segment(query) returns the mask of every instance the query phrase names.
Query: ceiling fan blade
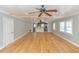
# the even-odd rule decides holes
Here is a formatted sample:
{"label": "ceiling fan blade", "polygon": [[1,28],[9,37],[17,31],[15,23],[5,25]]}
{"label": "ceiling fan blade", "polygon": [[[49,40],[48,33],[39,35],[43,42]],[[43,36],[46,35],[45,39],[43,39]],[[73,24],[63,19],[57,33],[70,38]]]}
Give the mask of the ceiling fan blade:
{"label": "ceiling fan blade", "polygon": [[46,12],[57,12],[57,10],[55,9],[53,10],[46,10]]}
{"label": "ceiling fan blade", "polygon": [[46,15],[51,16],[52,16],[52,15],[46,12],[45,13]]}
{"label": "ceiling fan blade", "polygon": [[37,16],[39,17],[44,13],[42,12]]}
{"label": "ceiling fan blade", "polygon": [[40,11],[36,11],[28,13],[29,14],[31,14],[39,12]]}

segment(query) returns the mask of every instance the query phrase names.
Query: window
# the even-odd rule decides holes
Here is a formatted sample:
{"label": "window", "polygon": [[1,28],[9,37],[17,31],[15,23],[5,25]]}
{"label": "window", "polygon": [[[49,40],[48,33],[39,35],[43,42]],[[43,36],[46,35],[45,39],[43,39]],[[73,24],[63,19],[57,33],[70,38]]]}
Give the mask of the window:
{"label": "window", "polygon": [[36,27],[36,24],[34,22],[34,27]]}
{"label": "window", "polygon": [[66,32],[72,34],[72,21],[70,20],[68,21],[66,21]]}
{"label": "window", "polygon": [[65,31],[65,22],[60,22],[60,31],[63,32]]}
{"label": "window", "polygon": [[55,30],[55,23],[53,23],[53,30]]}
{"label": "window", "polygon": [[41,24],[41,27],[44,27],[44,24]]}

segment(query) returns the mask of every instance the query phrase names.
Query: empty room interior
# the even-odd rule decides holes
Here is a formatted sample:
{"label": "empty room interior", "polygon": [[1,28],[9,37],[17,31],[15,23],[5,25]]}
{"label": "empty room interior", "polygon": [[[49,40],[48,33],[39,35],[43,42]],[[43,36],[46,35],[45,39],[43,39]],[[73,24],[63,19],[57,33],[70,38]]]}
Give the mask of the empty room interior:
{"label": "empty room interior", "polygon": [[3,53],[78,53],[79,51],[79,5],[0,5],[0,52]]}

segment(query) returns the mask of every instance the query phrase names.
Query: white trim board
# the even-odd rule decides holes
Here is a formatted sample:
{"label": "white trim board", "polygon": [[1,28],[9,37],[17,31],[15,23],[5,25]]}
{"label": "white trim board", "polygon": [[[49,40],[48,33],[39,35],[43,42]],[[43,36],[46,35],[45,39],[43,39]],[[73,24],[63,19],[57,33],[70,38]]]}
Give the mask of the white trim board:
{"label": "white trim board", "polygon": [[29,33],[27,32],[17,37],[15,40],[17,40],[21,38],[27,34]]}
{"label": "white trim board", "polygon": [[79,48],[79,45],[71,41],[60,35],[54,32],[53,31],[54,34],[67,41],[75,46]]}
{"label": "white trim board", "polygon": [[21,35],[15,39],[14,40],[14,41],[13,41],[8,44],[1,47],[0,46],[0,50],[4,48],[10,44],[14,43],[15,41],[19,39],[28,34],[30,32],[27,32]]}

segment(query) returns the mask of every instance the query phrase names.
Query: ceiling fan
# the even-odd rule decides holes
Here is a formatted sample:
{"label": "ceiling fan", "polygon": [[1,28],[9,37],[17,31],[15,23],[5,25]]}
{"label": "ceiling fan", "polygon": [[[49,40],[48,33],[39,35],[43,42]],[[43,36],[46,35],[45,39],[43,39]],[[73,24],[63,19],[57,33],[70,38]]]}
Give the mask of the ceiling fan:
{"label": "ceiling fan", "polygon": [[51,10],[47,10],[44,5],[41,5],[41,8],[35,8],[40,11],[31,12],[28,14],[31,14],[39,12],[41,13],[37,16],[39,17],[43,14],[45,14],[49,16],[53,16],[47,12],[57,12],[57,10],[55,9]]}

